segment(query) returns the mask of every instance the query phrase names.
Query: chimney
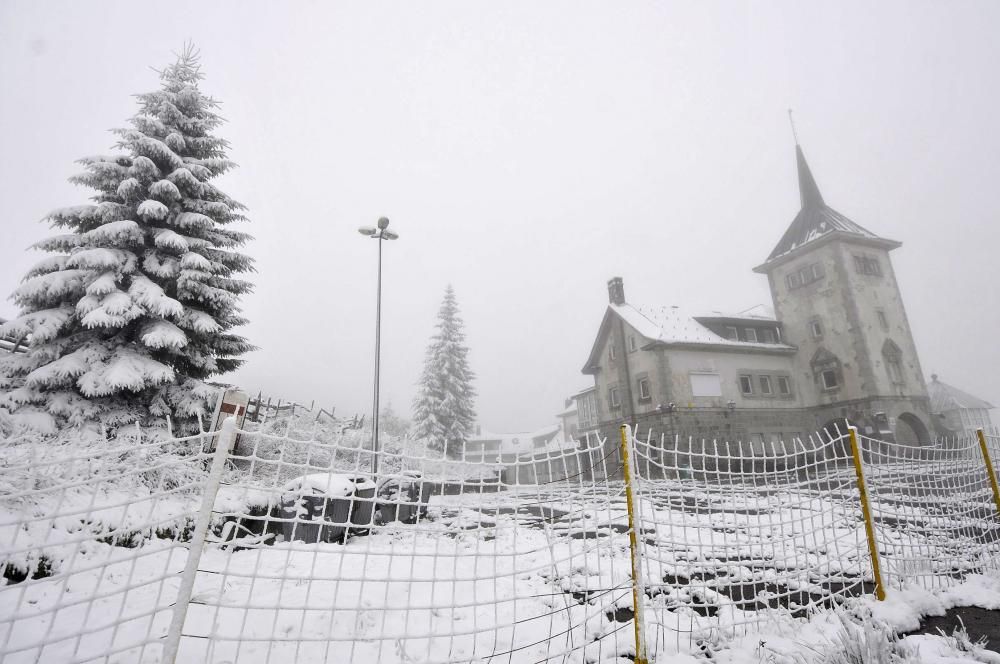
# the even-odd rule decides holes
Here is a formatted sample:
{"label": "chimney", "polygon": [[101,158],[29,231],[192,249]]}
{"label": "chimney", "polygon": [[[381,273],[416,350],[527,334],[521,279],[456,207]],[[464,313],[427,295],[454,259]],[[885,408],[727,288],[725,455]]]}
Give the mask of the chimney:
{"label": "chimney", "polygon": [[621,277],[614,277],[608,281],[608,291],[610,304],[617,305],[621,305],[625,304],[623,281]]}

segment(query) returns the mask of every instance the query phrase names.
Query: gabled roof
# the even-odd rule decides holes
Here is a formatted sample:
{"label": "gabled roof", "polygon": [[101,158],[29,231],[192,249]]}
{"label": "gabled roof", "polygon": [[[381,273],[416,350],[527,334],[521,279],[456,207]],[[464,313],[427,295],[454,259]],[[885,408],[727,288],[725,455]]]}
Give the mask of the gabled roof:
{"label": "gabled roof", "polygon": [[612,321],[620,319],[637,331],[643,338],[642,347],[646,348],[658,345],[727,351],[774,353],[791,353],[796,347],[784,344],[746,342],[729,340],[715,333],[692,316],[676,306],[636,306],[626,303],[619,305],[609,303],[583,373],[591,373],[597,367],[604,340]]}
{"label": "gabled roof", "polygon": [[994,409],[993,405],[988,402],[940,381],[937,376],[933,374],[932,381],[927,385],[932,413],[943,413],[958,409],[981,409],[985,410]]}
{"label": "gabled roof", "polygon": [[885,245],[888,249],[898,247],[900,243],[880,237],[828,206],[823,199],[800,146],[796,144],[796,156],[799,184],[801,209],[768,257],[767,262],[774,260],[818,239],[838,232],[848,237],[859,238]]}

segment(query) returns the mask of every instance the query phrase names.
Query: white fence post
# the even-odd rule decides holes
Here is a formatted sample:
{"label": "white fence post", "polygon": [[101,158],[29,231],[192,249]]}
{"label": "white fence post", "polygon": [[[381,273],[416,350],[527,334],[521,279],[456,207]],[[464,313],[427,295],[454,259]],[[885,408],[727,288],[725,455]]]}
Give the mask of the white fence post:
{"label": "white fence post", "polygon": [[224,420],[214,452],[211,466],[206,483],[185,566],[176,598],[171,622],[165,640],[162,664],[175,664],[181,636],[208,529],[210,525],[212,512],[227,458],[235,441],[236,435],[236,419],[231,415]]}

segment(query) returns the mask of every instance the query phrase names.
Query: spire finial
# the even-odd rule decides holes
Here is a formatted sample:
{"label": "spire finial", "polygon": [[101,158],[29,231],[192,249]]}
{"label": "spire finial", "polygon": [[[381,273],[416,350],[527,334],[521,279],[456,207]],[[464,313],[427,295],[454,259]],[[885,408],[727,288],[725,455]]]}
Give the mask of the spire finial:
{"label": "spire finial", "polygon": [[799,142],[793,116],[793,111],[790,107],[788,110],[789,121],[791,126],[791,130],[793,134],[793,138],[796,145],[799,145]]}

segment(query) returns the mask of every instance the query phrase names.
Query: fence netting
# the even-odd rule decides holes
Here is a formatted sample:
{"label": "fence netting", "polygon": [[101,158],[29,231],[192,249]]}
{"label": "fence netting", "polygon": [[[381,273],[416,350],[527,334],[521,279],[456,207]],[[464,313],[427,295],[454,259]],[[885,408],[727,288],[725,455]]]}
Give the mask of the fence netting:
{"label": "fence netting", "polygon": [[0,560],[5,582],[0,588],[0,662],[23,662],[158,661],[187,551],[199,497],[204,489],[207,436],[145,440],[141,432],[124,431],[113,441],[84,446],[19,440],[6,440],[0,449]]}
{"label": "fence netting", "polygon": [[907,444],[883,441],[859,435],[880,552],[882,572],[888,585],[895,586],[913,582],[929,589],[950,585],[967,574],[1000,569],[1000,524],[997,505],[980,441],[975,437],[944,439],[932,445]]}
{"label": "fence netting", "polygon": [[[850,432],[834,431],[790,441],[723,442],[622,431],[631,462],[636,549],[631,547],[619,441],[592,436],[570,445],[547,445],[524,455],[447,454],[403,437],[381,449],[375,474],[369,433],[291,419],[181,438],[122,434],[81,449],[14,439],[3,442],[0,472],[0,559],[6,582],[0,588],[0,662],[160,662],[177,647],[176,662],[317,663],[599,662],[635,656],[633,587],[642,605],[640,632],[650,658],[716,648],[772,619],[794,619],[874,591],[877,562],[888,587],[914,582],[931,587],[998,565],[1000,522],[981,444],[976,437],[917,446],[856,437],[873,516],[876,560],[866,534]],[[1000,439],[993,433],[984,439],[995,456]],[[633,579],[632,556],[638,556],[639,575]]]}

